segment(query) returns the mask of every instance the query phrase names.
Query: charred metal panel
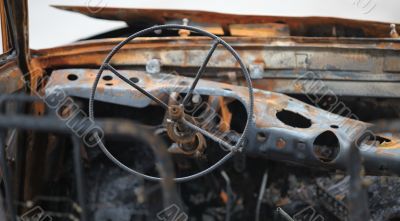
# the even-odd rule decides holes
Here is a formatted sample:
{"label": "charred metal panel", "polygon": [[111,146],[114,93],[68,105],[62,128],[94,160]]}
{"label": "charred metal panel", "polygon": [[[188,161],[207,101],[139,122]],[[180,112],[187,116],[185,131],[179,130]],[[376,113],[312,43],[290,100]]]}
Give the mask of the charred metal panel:
{"label": "charred metal panel", "polygon": [[[254,89],[255,100],[253,117],[255,124],[251,127],[248,138],[249,144],[244,150],[251,154],[261,155],[278,160],[293,162],[301,162],[311,166],[335,167],[345,169],[346,157],[354,140],[372,125],[363,122],[342,117],[306,104],[282,94]],[[104,72],[104,76],[111,76],[101,80],[99,84],[95,99],[100,101],[140,108],[155,104],[147,97],[108,72]],[[91,70],[79,69],[75,70],[60,70],[53,73],[46,88],[46,94],[56,93],[58,89],[62,90],[67,94],[74,97],[89,98],[93,80],[97,71]],[[176,91],[185,92],[189,89],[184,85],[189,85],[193,79],[165,74],[150,75],[139,71],[119,71],[122,75],[129,79],[135,79],[137,85],[168,103],[168,95]],[[365,159],[366,170],[372,172],[386,171],[400,173],[398,166],[400,150],[398,140],[393,137],[389,146],[375,146],[371,148],[366,144],[361,147],[361,153]],[[246,88],[212,81],[200,80],[196,92],[203,95],[219,96],[236,99],[245,105],[248,101],[248,92]],[[338,151],[334,158],[326,162],[319,158],[315,148],[316,142],[332,138],[337,140],[335,145]],[[311,121],[302,125],[308,126],[299,126],[297,121],[287,122],[279,117],[278,113],[284,111],[291,115],[299,115],[302,121]],[[267,139],[257,139],[258,135],[262,135]]]}
{"label": "charred metal panel", "polygon": [[[305,73],[312,72],[316,74],[314,80],[321,80],[337,95],[346,95],[382,97],[398,97],[395,81],[400,81],[400,70],[398,66],[400,59],[397,55],[400,50],[400,41],[393,39],[341,39],[307,38],[240,38],[228,37],[224,39],[234,47],[250,70],[253,78],[258,79],[255,83],[261,89],[285,93],[302,93],[301,86],[293,87],[293,83],[302,81]],[[142,38],[127,45],[110,61],[112,65],[121,68],[129,67],[139,70],[144,70],[147,63],[155,58],[159,62],[161,71],[174,69],[184,76],[193,76],[192,68],[200,66],[208,51],[210,42],[200,37],[180,38],[169,37],[165,38]],[[119,39],[79,43],[69,46],[37,51],[34,61],[45,68],[91,67],[100,65],[109,50],[114,46]],[[225,81],[221,76],[226,76],[240,72],[239,67],[231,56],[221,48],[217,48],[208,65],[210,71],[205,72],[206,77],[220,81]]]}

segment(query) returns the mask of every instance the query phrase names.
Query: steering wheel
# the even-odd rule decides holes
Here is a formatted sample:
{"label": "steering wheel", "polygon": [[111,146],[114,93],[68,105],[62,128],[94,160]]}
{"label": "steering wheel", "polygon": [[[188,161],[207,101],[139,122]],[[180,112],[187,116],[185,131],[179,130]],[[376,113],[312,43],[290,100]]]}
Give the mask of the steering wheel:
{"label": "steering wheel", "polygon": [[[248,132],[252,121],[254,104],[253,89],[250,76],[246,67],[238,54],[232,47],[219,37],[211,33],[195,27],[183,25],[162,25],[151,27],[140,31],[130,36],[125,40],[121,42],[115,47],[111,51],[107,56],[101,66],[93,84],[91,95],[89,101],[89,118],[94,121],[94,99],[98,83],[104,70],[108,70],[125,82],[167,110],[168,117],[168,121],[178,125],[189,129],[201,134],[218,143],[230,151],[224,157],[208,168],[198,173],[188,176],[173,179],[176,182],[182,182],[191,180],[205,175],[217,168],[233,156],[235,152],[240,151]],[[187,30],[211,38],[213,41],[212,46],[199,69],[190,87],[187,88],[185,96],[180,104],[169,105],[139,86],[135,83],[118,72],[110,63],[114,55],[125,45],[134,39],[156,31],[165,30],[167,29],[172,30]],[[216,49],[220,45],[227,49],[239,64],[243,75],[246,81],[249,95],[248,103],[246,104],[247,120],[243,132],[234,145],[231,144],[214,135],[208,131],[200,127],[185,114],[185,106],[191,98],[202,75],[211,57]],[[104,145],[99,136],[95,133],[95,137],[101,149],[110,160],[127,172],[141,177],[148,180],[160,182],[161,178],[143,174],[126,166],[113,156]]]}

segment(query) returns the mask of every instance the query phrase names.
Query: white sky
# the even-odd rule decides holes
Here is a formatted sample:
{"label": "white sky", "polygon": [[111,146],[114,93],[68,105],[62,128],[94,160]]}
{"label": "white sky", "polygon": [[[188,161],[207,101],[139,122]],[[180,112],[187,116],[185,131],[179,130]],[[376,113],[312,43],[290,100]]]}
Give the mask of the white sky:
{"label": "white sky", "polygon": [[326,16],[383,21],[387,22],[400,23],[400,0],[287,0],[235,0],[231,1],[223,0],[136,0],[134,1],[122,0],[34,0],[29,0],[30,38],[30,47],[35,49],[52,47],[70,43],[79,39],[110,30],[126,26],[124,22],[102,20],[90,18],[76,13],[67,12],[49,7],[50,4],[76,5],[85,6],[131,7],[148,8],[187,9],[243,14],[274,15],[299,16]]}

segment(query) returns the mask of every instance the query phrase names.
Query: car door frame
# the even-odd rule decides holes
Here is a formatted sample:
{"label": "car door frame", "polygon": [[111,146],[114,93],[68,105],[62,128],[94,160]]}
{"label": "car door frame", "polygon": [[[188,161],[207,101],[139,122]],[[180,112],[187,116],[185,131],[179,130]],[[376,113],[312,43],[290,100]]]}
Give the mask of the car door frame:
{"label": "car door frame", "polygon": [[30,75],[29,64],[30,57],[29,53],[27,8],[27,1],[25,0],[20,1],[6,0],[0,0],[0,15],[2,28],[1,32],[2,36],[2,40],[3,52],[0,56],[0,94],[7,94],[25,91],[29,91],[27,86],[31,79]]}

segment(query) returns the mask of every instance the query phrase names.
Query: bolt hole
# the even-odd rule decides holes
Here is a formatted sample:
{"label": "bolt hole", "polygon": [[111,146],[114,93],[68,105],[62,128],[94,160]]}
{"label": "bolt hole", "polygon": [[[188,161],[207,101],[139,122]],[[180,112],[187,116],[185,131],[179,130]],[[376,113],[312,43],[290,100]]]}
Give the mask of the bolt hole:
{"label": "bolt hole", "polygon": [[227,88],[222,88],[227,91],[233,91],[231,89]]}
{"label": "bolt hole", "polygon": [[268,137],[268,135],[263,132],[258,132],[257,135],[257,141],[261,142],[262,143],[266,141]]}
{"label": "bolt hole", "polygon": [[140,80],[136,77],[131,77],[133,78],[128,79],[134,83],[138,83],[139,81]]}
{"label": "bolt hole", "polygon": [[106,81],[109,81],[113,79],[113,77],[109,75],[106,75],[105,77],[104,75],[102,79]]}
{"label": "bolt hole", "polygon": [[337,125],[331,125],[330,127],[334,129],[338,129],[340,127]]}
{"label": "bolt hole", "polygon": [[109,86],[113,86],[113,83],[107,83],[104,85]]}
{"label": "bolt hole", "polygon": [[74,74],[70,74],[67,76],[68,80],[73,81],[74,81],[78,79],[78,76]]}

